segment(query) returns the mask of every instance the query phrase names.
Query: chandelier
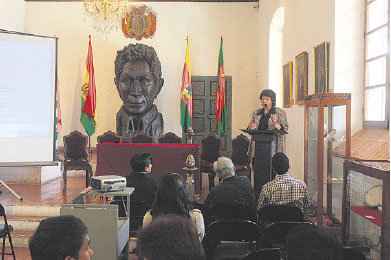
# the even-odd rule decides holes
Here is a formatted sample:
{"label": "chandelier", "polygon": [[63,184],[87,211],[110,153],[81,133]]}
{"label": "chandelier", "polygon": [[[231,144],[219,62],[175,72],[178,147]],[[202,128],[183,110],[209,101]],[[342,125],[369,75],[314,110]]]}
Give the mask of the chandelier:
{"label": "chandelier", "polygon": [[106,36],[106,34],[114,30],[118,30],[119,24],[121,24],[121,19],[124,15],[126,11],[126,0],[84,0],[84,5],[85,13],[92,18],[93,27],[96,31],[101,32]]}

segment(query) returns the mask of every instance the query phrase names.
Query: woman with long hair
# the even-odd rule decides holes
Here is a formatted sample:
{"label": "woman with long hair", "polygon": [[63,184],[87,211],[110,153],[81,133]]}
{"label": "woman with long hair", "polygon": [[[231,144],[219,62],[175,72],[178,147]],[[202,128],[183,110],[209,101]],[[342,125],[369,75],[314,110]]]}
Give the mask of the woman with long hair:
{"label": "woman with long hair", "polygon": [[144,227],[148,225],[153,219],[163,215],[169,214],[173,214],[185,217],[191,219],[195,225],[197,230],[200,241],[201,241],[205,233],[204,220],[201,211],[197,209],[193,209],[187,195],[185,187],[185,183],[182,177],[177,173],[168,173],[161,177],[158,183],[158,189],[151,210],[147,211],[144,217],[143,224]]}

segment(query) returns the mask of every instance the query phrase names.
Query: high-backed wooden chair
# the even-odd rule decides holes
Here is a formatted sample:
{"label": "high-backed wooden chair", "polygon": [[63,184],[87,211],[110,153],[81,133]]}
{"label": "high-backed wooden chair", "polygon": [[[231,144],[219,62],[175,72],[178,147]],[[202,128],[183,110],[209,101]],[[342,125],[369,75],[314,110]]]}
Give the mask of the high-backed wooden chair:
{"label": "high-backed wooden chair", "polygon": [[97,143],[120,143],[122,138],[115,133],[109,130],[110,131],[107,131],[101,135],[97,137]]}
{"label": "high-backed wooden chair", "polygon": [[251,181],[250,168],[250,157],[248,154],[248,149],[250,141],[249,140],[245,135],[241,134],[236,137],[236,138],[232,140],[232,148],[231,159],[235,167],[235,171],[236,175],[240,176],[244,176],[244,175],[248,176]]}
{"label": "high-backed wooden chair", "polygon": [[130,136],[130,143],[153,143],[153,137],[142,131],[138,131],[135,135]]}
{"label": "high-backed wooden chair", "polygon": [[159,137],[158,142],[159,143],[168,143],[181,144],[182,142],[182,138],[178,137],[175,133],[171,132],[168,132],[162,136]]}
{"label": "high-backed wooden chair", "polygon": [[220,156],[221,149],[222,139],[217,136],[217,135],[213,133],[209,133],[201,139],[201,156],[200,171],[206,173],[208,173],[209,177],[209,190],[211,190],[211,188],[215,186],[214,181],[216,174],[213,169],[213,164]]}
{"label": "high-backed wooden chair", "polygon": [[66,186],[67,180],[67,170],[86,170],[86,187],[90,186],[90,179],[92,175],[92,168],[88,160],[87,143],[88,142],[87,137],[78,131],[75,130],[68,135],[63,137],[64,147],[65,148],[64,153],[64,167],[63,171],[64,187]]}

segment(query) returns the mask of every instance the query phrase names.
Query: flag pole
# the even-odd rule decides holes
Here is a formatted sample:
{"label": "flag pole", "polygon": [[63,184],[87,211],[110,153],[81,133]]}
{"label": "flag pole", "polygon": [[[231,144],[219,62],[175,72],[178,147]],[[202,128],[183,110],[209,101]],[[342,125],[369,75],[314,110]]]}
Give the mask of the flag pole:
{"label": "flag pole", "polygon": [[93,160],[92,159],[91,146],[90,135],[88,136],[89,150],[89,158],[90,156],[89,161]]}

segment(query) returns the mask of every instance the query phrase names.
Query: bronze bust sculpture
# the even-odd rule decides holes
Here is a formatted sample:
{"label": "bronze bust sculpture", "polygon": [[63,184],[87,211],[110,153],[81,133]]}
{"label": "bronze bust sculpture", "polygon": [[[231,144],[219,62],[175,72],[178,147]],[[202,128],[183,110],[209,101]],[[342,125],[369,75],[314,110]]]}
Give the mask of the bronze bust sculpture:
{"label": "bronze bust sculpture", "polygon": [[161,72],[161,65],[154,48],[143,44],[130,44],[122,50],[117,51],[117,55],[115,61],[115,76],[114,80],[121,99],[123,104],[116,116],[116,131],[118,135],[122,136],[123,142],[129,141],[129,137],[139,131],[144,131],[149,135],[153,136],[155,143],[163,131],[163,119],[162,114],[158,112],[157,107],[153,103],[160,91],[164,83]]}

